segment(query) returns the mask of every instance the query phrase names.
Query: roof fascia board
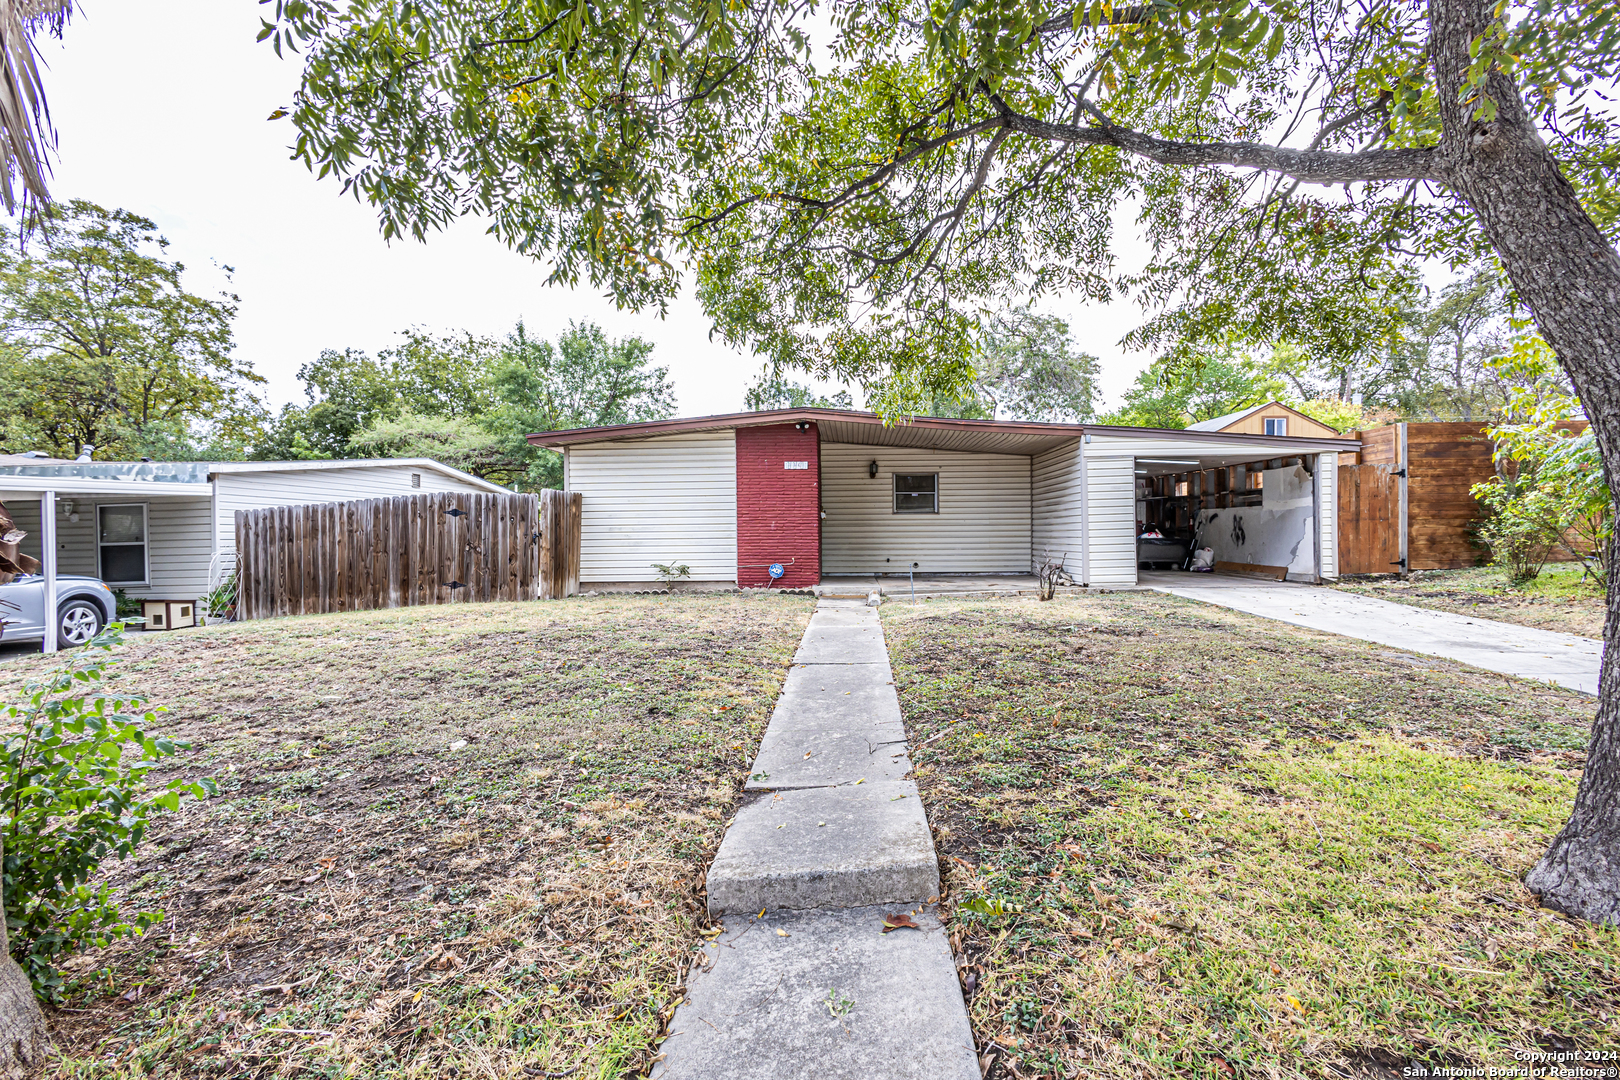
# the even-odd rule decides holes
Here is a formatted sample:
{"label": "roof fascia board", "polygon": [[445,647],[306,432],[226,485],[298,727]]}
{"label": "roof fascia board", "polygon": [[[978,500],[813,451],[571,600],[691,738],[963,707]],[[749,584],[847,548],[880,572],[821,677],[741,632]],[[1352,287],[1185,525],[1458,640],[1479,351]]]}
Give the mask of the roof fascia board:
{"label": "roof fascia board", "polygon": [[[531,444],[555,448],[577,444],[646,439],[660,436],[792,423],[799,421],[861,423],[885,427],[883,419],[872,413],[824,409],[792,409],[761,412],[747,412],[530,434],[526,437]],[[1279,437],[1229,432],[1211,432],[1098,425],[919,417],[906,422],[904,426],[925,430],[992,433],[1075,438],[1089,434],[1148,439],[1180,438],[1236,443],[1276,443]],[[1359,443],[1352,439],[1286,437],[1289,446],[1314,450],[1359,450]]]}
{"label": "roof fascia board", "polygon": [[39,494],[51,490],[60,495],[127,495],[194,497],[208,498],[213,488],[207,481],[149,481],[77,477],[0,476],[0,494]]}

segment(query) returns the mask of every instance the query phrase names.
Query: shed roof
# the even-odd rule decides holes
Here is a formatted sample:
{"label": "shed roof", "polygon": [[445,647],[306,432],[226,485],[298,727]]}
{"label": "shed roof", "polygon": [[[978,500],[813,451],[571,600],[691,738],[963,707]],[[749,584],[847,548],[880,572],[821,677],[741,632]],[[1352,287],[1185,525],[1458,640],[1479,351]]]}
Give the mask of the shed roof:
{"label": "shed roof", "polygon": [[1313,425],[1331,430],[1331,427],[1293,407],[1278,400],[1272,400],[1241,410],[1189,425],[1187,430],[1216,432],[1224,430],[1263,410],[1272,409],[1280,409]]}
{"label": "shed roof", "polygon": [[1217,432],[1247,417],[1271,404],[1281,404],[1273,402],[1268,402],[1188,425],[1187,430]]}

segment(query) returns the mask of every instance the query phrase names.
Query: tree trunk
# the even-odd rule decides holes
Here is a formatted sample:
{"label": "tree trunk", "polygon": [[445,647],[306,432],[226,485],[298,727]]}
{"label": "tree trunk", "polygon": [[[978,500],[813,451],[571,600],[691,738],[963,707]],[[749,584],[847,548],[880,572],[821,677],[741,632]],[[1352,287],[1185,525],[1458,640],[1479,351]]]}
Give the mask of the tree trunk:
{"label": "tree trunk", "polygon": [[[26,1080],[41,1074],[48,1042],[47,1025],[28,976],[10,954],[3,897],[0,897],[0,1080]],[[3,843],[0,843],[0,862],[3,862]]]}
{"label": "tree trunk", "polygon": [[[1498,71],[1485,87],[1498,108],[1495,120],[1479,121],[1459,93],[1470,60],[1469,43],[1485,31],[1491,17],[1491,0],[1430,0],[1431,44],[1443,121],[1440,155],[1446,183],[1471,206],[1520,297],[1532,311],[1540,333],[1555,350],[1588,413],[1609,478],[1620,478],[1620,258],[1588,215],[1534,127],[1512,80]],[[1620,922],[1620,657],[1617,641],[1617,582],[1610,579],[1597,710],[1586,763],[1570,820],[1525,880],[1546,906],[1595,921]]]}

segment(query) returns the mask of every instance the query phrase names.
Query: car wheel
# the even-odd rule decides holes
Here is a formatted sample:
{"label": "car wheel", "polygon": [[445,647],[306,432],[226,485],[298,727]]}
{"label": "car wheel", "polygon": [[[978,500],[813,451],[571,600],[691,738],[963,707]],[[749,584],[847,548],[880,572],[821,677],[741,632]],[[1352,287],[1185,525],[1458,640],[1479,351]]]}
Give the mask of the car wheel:
{"label": "car wheel", "polygon": [[72,600],[59,606],[58,629],[58,648],[65,649],[86,645],[99,633],[103,625],[102,613],[96,605],[86,600]]}

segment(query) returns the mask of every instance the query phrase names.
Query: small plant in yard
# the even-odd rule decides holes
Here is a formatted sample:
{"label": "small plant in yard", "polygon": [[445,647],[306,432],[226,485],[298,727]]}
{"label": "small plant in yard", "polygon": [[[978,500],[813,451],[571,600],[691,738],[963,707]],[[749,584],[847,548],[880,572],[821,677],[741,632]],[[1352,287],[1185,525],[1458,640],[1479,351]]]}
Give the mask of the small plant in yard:
{"label": "small plant in yard", "polygon": [[115,606],[115,617],[120,620],[130,617],[140,617],[143,613],[143,604],[139,598],[131,597],[122,589],[114,590]]}
{"label": "small plant in yard", "polygon": [[671,562],[666,564],[651,564],[653,569],[657,572],[667,591],[673,592],[679,580],[690,578],[691,572],[689,565]]}
{"label": "small plant in yard", "polygon": [[5,709],[0,784],[0,834],[3,838],[4,900],[10,950],[44,998],[59,999],[63,986],[57,959],[86,945],[103,946],[116,939],[140,933],[163,918],[161,911],[121,912],[107,884],[94,888],[88,883],[106,859],[128,857],[139,845],[151,816],[176,809],[185,793],[200,798],[216,792],[213,783],[175,780],[149,791],[144,779],[154,764],[187,746],[148,734],[145,727],[156,718],[140,699],[111,697],[100,691],[112,662],[110,650],[121,641],[121,626],[115,624],[45,677],[26,686],[27,699]]}
{"label": "small plant in yard", "polygon": [[239,591],[237,571],[232,571],[228,576],[199,600],[196,607],[211,617],[229,619],[234,617]]}
{"label": "small plant in yard", "polygon": [[1057,585],[1064,572],[1066,553],[1055,560],[1047,550],[1037,572],[1040,599],[1045,602],[1054,598]]}

